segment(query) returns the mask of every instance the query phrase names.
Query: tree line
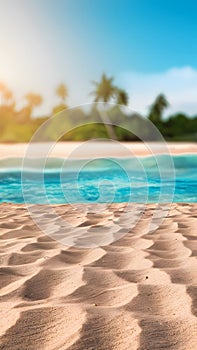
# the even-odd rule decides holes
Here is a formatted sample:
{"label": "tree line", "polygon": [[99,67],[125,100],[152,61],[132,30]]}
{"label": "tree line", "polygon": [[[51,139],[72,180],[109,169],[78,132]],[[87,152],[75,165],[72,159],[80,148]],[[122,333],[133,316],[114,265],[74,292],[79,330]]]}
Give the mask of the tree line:
{"label": "tree line", "polygon": [[[0,83],[0,142],[28,142],[36,130],[49,116],[32,117],[35,108],[41,105],[43,101],[42,95],[36,93],[30,92],[24,96],[24,106],[18,110],[16,104],[13,93],[4,83]],[[151,105],[148,113],[145,117],[149,119],[160,131],[167,141],[197,141],[197,116],[190,117],[185,114],[180,112],[176,114],[163,118],[164,111],[169,107],[169,103],[165,95],[161,93],[156,98]],[[122,105],[127,106],[129,102],[128,94],[125,90],[115,85],[113,77],[109,77],[104,73],[101,77],[100,81],[92,81],[93,89],[91,93],[94,102],[102,102],[106,105],[111,102],[117,105],[113,105],[108,112],[112,118],[122,118],[124,113],[121,109]],[[86,125],[73,131],[62,137],[62,140],[86,140],[92,137],[99,138],[115,137],[121,141],[132,141],[137,139],[136,136],[120,128],[107,127],[99,123],[95,129],[95,125]],[[59,99],[59,103],[50,111],[52,116],[63,110],[67,109],[68,87],[62,83],[56,87],[55,93]],[[77,115],[72,114],[69,119],[78,118],[85,121],[86,117],[82,109],[77,109]],[[96,105],[94,105],[90,112],[89,118],[94,120],[97,113]],[[124,116],[130,124],[133,119],[128,115]],[[135,122],[138,120],[135,116]]]}

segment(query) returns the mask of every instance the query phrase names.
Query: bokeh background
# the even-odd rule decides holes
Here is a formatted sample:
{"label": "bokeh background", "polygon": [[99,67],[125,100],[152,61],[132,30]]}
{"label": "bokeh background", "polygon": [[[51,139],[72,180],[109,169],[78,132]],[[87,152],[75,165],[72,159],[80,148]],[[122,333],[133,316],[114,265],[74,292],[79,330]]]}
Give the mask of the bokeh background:
{"label": "bokeh background", "polygon": [[[159,129],[167,141],[197,141],[197,25],[196,18],[197,4],[195,0],[107,0],[4,0],[0,0],[0,142],[28,142],[37,128],[51,116],[66,108],[96,101],[109,102],[127,105],[133,110],[150,119]],[[63,140],[84,140],[93,137],[109,137],[107,130],[101,125],[77,129],[68,135],[63,136]],[[122,130],[116,130],[116,135],[119,140],[129,141],[136,140],[135,135],[130,135]],[[118,115],[124,112],[118,107],[113,107],[110,113]],[[84,112],[78,110],[77,118],[85,120]],[[89,110],[89,119],[97,111],[95,106]],[[132,121],[131,114],[126,116]]]}

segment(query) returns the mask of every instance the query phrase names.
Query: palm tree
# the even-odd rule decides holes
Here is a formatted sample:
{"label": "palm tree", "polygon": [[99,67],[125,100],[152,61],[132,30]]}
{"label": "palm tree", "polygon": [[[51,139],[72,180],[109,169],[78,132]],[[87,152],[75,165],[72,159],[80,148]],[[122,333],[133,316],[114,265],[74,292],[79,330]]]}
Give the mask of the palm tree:
{"label": "palm tree", "polygon": [[104,72],[102,76],[100,82],[97,82],[93,81],[93,85],[94,84],[96,88],[95,89],[91,94],[95,96],[94,102],[98,102],[101,101],[105,103],[112,101],[112,100],[118,104],[127,105],[128,103],[128,95],[124,90],[117,87],[113,84],[114,77],[108,78]]}
{"label": "palm tree", "polygon": [[98,102],[100,101],[106,103],[110,102],[111,99],[115,97],[116,89],[116,88],[113,84],[113,77],[109,78],[107,77],[105,73],[103,73],[100,82],[97,82],[93,81],[93,83],[95,86],[95,90],[90,93],[95,96],[94,101],[94,102]]}
{"label": "palm tree", "polygon": [[28,101],[29,106],[33,107],[31,108],[41,105],[41,104],[43,100],[41,96],[41,95],[33,93],[29,93],[25,95],[25,99]]}
{"label": "palm tree", "polygon": [[32,118],[31,117],[32,112],[34,108],[42,104],[43,100],[42,96],[38,94],[33,93],[29,93],[25,95],[25,99],[27,100],[28,104],[27,109],[28,119]]}
{"label": "palm tree", "polygon": [[9,105],[13,103],[13,95],[12,91],[7,88],[4,90],[3,97],[4,97],[4,101],[6,101]]}
{"label": "palm tree", "polygon": [[168,108],[169,104],[169,103],[166,98],[164,94],[159,94],[152,105],[150,109],[150,112],[148,118],[155,124],[161,123],[162,119],[162,115],[165,109]]}
{"label": "palm tree", "polygon": [[65,84],[62,83],[57,87],[56,92],[57,96],[61,99],[61,103],[63,103],[64,104],[66,99],[68,96],[68,90]]}
{"label": "palm tree", "polygon": [[[113,101],[117,103],[118,104],[122,104],[127,105],[128,103],[128,96],[126,92],[122,89],[117,88],[113,83],[113,77],[107,77],[105,73],[103,73],[100,82],[93,82],[94,86],[95,86],[95,90],[90,93],[95,96],[94,97],[94,102],[98,102],[101,101],[105,103],[103,104],[106,104],[111,101]],[[110,123],[107,113],[101,112],[100,113],[101,117],[106,127],[109,137],[116,140],[116,136],[113,128],[111,124]]]}
{"label": "palm tree", "polygon": [[129,97],[128,99],[128,94],[122,89],[118,89],[117,87],[116,92],[117,104],[122,105],[128,105]]}
{"label": "palm tree", "polygon": [[0,82],[0,96],[1,94],[0,104],[9,104],[13,102],[13,95],[11,91],[7,87],[4,83]]}
{"label": "palm tree", "polygon": [[56,89],[56,94],[60,99],[60,103],[52,109],[52,113],[53,115],[57,114],[62,111],[63,111],[69,107],[65,104],[65,102],[68,96],[68,90],[66,85],[62,83],[58,85]]}
{"label": "palm tree", "polygon": [[[109,78],[107,77],[105,73],[103,73],[100,82],[97,82],[93,81],[94,87],[95,85],[95,90],[90,93],[95,96],[94,97],[94,102],[100,102],[98,101],[104,102],[105,106],[111,100],[115,97],[116,92],[116,88],[113,84],[113,77]],[[116,139],[116,136],[113,127],[110,122],[110,121],[106,112],[102,111],[100,111],[100,115],[107,131],[109,138],[114,139]]]}

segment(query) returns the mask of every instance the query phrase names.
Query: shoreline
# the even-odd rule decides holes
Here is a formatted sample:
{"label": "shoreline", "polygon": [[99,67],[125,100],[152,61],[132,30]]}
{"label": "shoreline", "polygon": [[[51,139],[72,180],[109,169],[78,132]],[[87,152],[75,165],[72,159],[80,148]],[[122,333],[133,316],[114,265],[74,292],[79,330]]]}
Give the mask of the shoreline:
{"label": "shoreline", "polygon": [[[132,155],[142,157],[150,156],[154,154],[165,154],[178,155],[189,154],[187,155],[197,154],[197,143],[186,143],[174,142],[165,143],[147,142],[147,147],[144,143],[140,142],[121,142],[113,141],[105,142],[107,141],[93,142],[88,141],[84,142],[60,142],[55,144],[55,146],[50,153],[46,153],[48,158],[66,158],[70,157],[75,158],[90,158],[95,156],[98,157],[128,157]],[[0,159],[13,158],[24,158],[28,149],[28,143],[20,143],[12,144],[0,143]],[[34,155],[35,154],[41,155],[39,151],[44,152],[44,148],[43,145],[47,146],[47,143],[39,144],[41,143],[35,143],[31,145]],[[48,145],[52,145],[52,143],[48,143]],[[147,148],[151,146],[151,150]],[[27,156],[31,156],[31,154]]]}

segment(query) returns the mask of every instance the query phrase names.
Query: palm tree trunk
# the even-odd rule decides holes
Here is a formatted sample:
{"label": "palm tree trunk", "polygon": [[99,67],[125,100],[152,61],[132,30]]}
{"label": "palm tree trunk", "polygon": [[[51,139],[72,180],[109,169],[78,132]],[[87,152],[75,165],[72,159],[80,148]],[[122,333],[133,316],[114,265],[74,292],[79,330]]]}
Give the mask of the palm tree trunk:
{"label": "palm tree trunk", "polygon": [[102,121],[106,129],[108,135],[110,139],[117,140],[117,138],[112,124],[111,123],[107,113],[105,112],[107,111],[99,111]]}

